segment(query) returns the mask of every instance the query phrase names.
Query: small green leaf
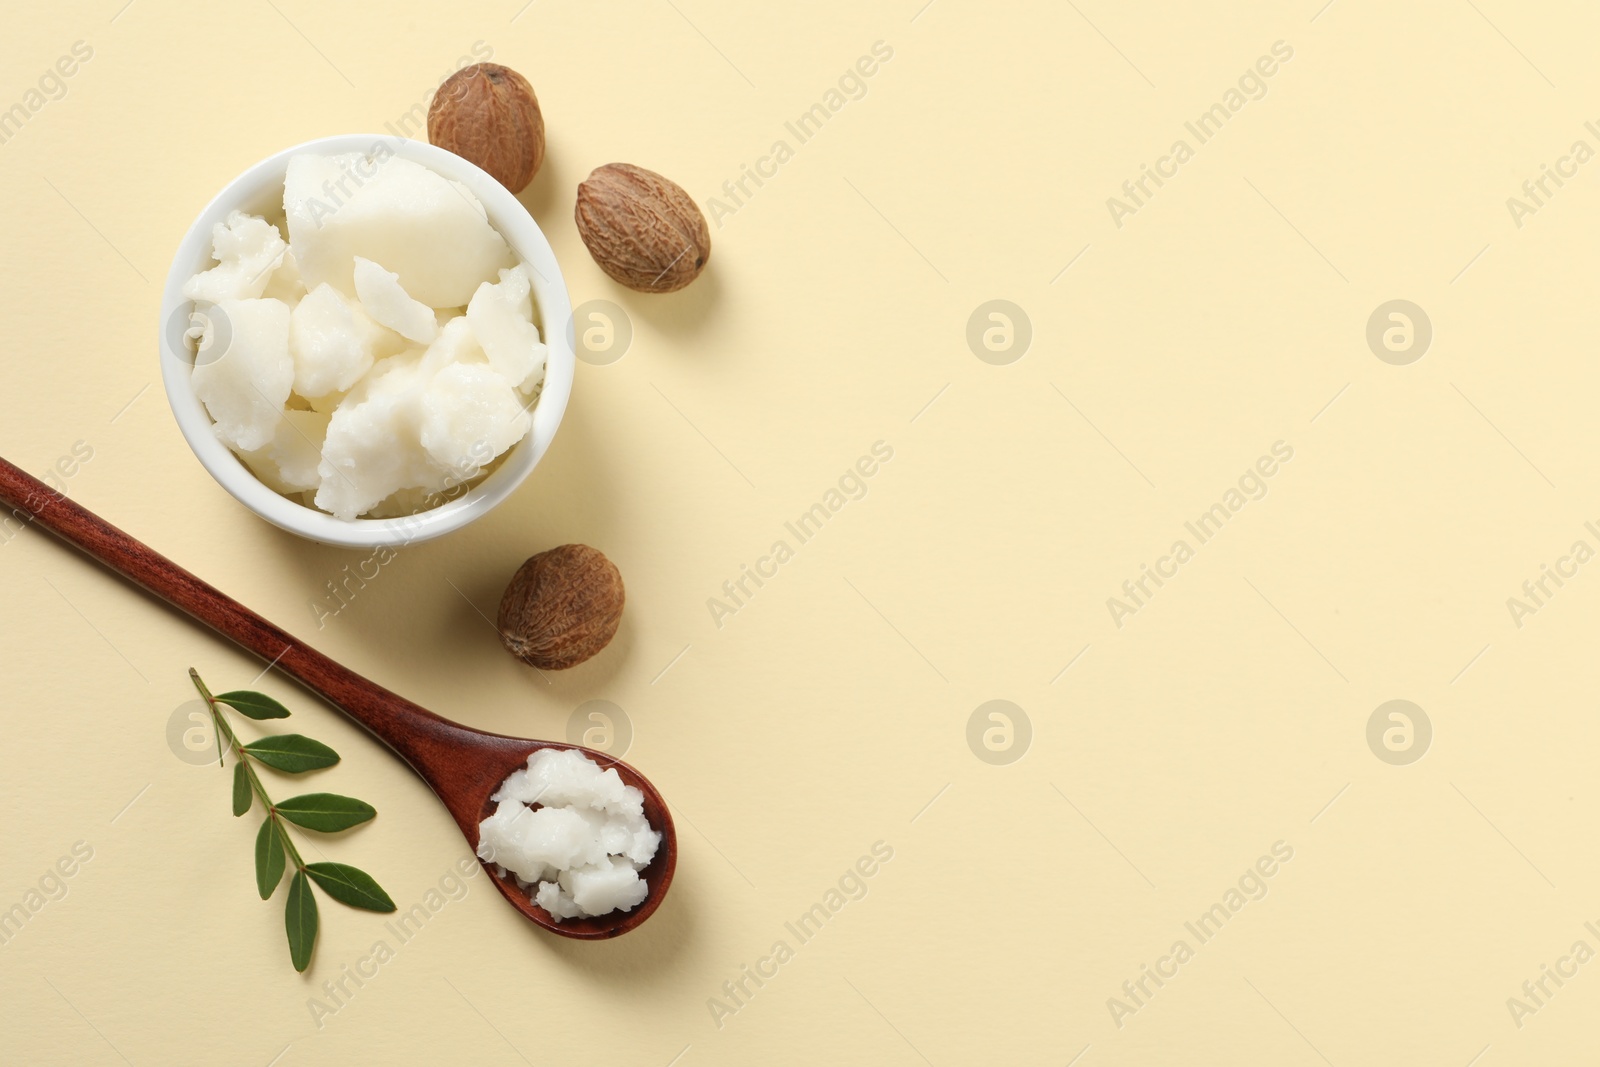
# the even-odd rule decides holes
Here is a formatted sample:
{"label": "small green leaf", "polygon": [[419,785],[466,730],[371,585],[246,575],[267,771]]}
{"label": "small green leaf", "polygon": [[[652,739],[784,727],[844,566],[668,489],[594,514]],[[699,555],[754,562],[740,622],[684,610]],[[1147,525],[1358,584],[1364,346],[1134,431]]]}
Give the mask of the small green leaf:
{"label": "small green leaf", "polygon": [[373,807],[359,800],[329,793],[314,793],[291,798],[274,805],[277,812],[290,821],[307,829],[323,832],[338,832],[372,819],[376,813]]}
{"label": "small green leaf", "polygon": [[276,819],[269,815],[258,833],[255,846],[255,864],[257,885],[261,900],[269,899],[281,881],[285,868],[285,853],[281,828]]}
{"label": "small green leaf", "polygon": [[237,817],[244,815],[251,807],[253,796],[245,765],[242,761],[234,765],[232,804],[233,815]]}
{"label": "small green leaf", "polygon": [[233,691],[214,696],[215,701],[226,704],[250,718],[260,720],[289,717],[290,713],[283,705],[272,698],[260,693],[251,691]]}
{"label": "small green leaf", "polygon": [[285,924],[293,965],[297,971],[304,972],[309,965],[318,930],[318,916],[317,907],[306,873],[298,870],[290,883],[286,905]]}
{"label": "small green leaf", "polygon": [[270,735],[243,746],[244,751],[263,763],[278,770],[293,773],[301,773],[334,765],[340,758],[336,752],[326,745],[298,734]]}
{"label": "small green leaf", "polygon": [[348,865],[330,862],[307,864],[306,872],[322,889],[335,899],[350,906],[367,910],[386,913],[395,911],[396,907],[392,900],[371,876],[359,869]]}

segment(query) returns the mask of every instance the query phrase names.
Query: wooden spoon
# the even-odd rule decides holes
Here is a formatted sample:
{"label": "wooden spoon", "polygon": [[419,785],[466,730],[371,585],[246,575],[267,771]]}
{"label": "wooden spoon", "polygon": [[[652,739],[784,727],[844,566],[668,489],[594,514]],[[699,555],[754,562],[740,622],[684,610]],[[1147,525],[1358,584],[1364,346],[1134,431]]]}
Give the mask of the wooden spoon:
{"label": "wooden spoon", "polygon": [[482,732],[442,718],[343,667],[8,462],[0,458],[0,503],[11,509],[10,519],[36,523],[137,585],[188,614],[269,663],[359,723],[402,758],[443,802],[476,853],[480,823],[493,809],[489,795],[534,752],[543,748],[573,748],[617,770],[623,781],[644,793],[644,815],[663,838],[653,861],[640,873],[649,888],[646,900],[629,912],[616,911],[596,918],[556,921],[509,877],[488,872],[506,899],[533,922],[555,933],[580,940],[616,937],[638,926],[658,908],[676,871],[675,829],[665,802],[647,779],[631,767],[593,749]]}

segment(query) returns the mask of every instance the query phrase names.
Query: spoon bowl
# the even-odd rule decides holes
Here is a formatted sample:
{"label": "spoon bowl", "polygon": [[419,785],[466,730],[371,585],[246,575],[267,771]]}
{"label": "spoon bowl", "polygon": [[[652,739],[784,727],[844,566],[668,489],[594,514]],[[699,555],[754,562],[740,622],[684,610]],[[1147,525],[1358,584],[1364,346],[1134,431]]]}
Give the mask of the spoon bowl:
{"label": "spoon bowl", "polygon": [[442,753],[453,767],[460,758],[458,770],[441,772],[443,789],[423,774],[448,809],[476,854],[479,847],[479,825],[497,807],[491,796],[511,774],[525,766],[530,755],[542,749],[568,749],[582,753],[603,768],[615,769],[625,785],[637,788],[643,793],[643,812],[652,829],[663,835],[653,861],[639,872],[649,891],[644,901],[629,912],[615,911],[598,917],[557,920],[533,900],[530,890],[522,888],[516,879],[489,860],[479,859],[506,900],[533,922],[562,936],[586,940],[606,939],[627,932],[646,920],[660,904],[675,872],[676,851],[675,829],[666,803],[650,781],[630,765],[586,747],[510,737],[473,730],[439,718],[439,726],[452,728],[453,733]]}
{"label": "spoon bowl", "polygon": [[630,911],[614,911],[594,918],[558,920],[536,904],[515,879],[479,858],[504,897],[521,913],[541,927],[562,936],[585,940],[610,939],[635,928],[657,910],[671,883],[676,865],[676,833],[666,803],[649,780],[629,765],[584,747],[488,733],[445,719],[364,678],[307,645],[7,461],[0,459],[0,501],[15,519],[37,524],[123,577],[237,643],[335,707],[386,744],[420,776],[448,810],[476,855],[479,843],[479,824],[494,809],[490,798],[500,784],[541,748],[574,749],[603,766],[614,767],[624,783],[642,790],[644,817],[663,838],[653,861],[639,873],[649,889],[645,900]]}
{"label": "spoon bowl", "polygon": [[[646,883],[648,891],[644,901],[629,912],[614,912],[597,917],[557,920],[531,899],[530,891],[524,889],[508,874],[498,873],[491,861],[485,863],[495,885],[510,903],[536,924],[568,937],[585,940],[610,938],[631,930],[653,914],[663,898],[675,872],[676,852],[675,830],[665,802],[650,782],[632,767],[619,761],[612,761],[603,753],[578,746],[552,745],[542,742],[524,743],[525,750],[506,772],[506,776],[525,764],[528,756],[540,748],[570,748],[582,752],[601,766],[615,769],[625,784],[640,789],[644,795],[643,812],[651,827],[662,835],[662,842],[650,864],[640,871],[640,878]],[[495,805],[486,793],[480,809],[480,819],[488,817]],[[476,824],[467,838],[476,851],[478,844]]]}

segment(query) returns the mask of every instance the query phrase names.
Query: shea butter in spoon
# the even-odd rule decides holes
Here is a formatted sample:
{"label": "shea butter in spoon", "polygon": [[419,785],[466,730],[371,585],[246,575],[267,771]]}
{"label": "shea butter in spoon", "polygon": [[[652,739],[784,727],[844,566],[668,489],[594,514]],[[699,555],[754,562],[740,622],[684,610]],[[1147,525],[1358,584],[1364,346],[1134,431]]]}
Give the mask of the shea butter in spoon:
{"label": "shea butter in spoon", "polygon": [[530,754],[526,767],[511,774],[490,798],[498,807],[479,826],[478,856],[500,874],[509,874],[556,922],[576,918],[592,918],[618,911],[628,912],[647,898],[648,887],[638,874],[654,860],[662,835],[651,828],[643,812],[644,793],[624,783],[615,769],[604,769],[577,749],[544,748]]}

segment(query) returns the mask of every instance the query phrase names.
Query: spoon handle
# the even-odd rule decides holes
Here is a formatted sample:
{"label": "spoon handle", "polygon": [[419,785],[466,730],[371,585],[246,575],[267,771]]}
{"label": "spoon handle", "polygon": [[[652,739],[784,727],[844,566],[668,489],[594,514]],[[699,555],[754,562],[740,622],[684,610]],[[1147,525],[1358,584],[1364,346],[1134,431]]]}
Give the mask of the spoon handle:
{"label": "spoon handle", "polygon": [[439,793],[441,781],[452,773],[451,743],[470,730],[440,717],[383,688],[330,659],[50,487],[0,457],[0,533],[10,537],[34,522],[146,591],[181,610],[277,668],[349,716],[390,747]]}

